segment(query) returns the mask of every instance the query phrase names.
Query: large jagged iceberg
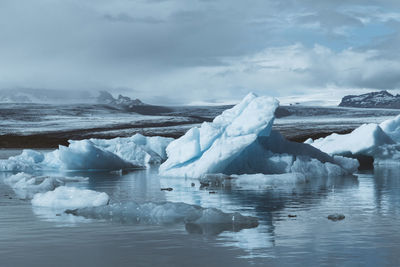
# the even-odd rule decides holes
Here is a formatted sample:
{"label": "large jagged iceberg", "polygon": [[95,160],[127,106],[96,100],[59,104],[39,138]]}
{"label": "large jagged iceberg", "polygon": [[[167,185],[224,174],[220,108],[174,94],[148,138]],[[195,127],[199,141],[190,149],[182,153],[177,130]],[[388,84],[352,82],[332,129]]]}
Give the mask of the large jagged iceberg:
{"label": "large jagged iceberg", "polygon": [[16,171],[31,172],[45,170],[115,170],[135,168],[144,168],[147,164],[160,163],[166,159],[165,148],[173,139],[162,137],[146,137],[137,133],[135,136],[124,138],[116,138],[108,140],[100,139],[93,139],[77,141],[70,140],[68,147],[62,146],[51,152],[44,153],[28,149],[23,151],[20,155],[12,157],[6,160],[0,160],[0,171]]}
{"label": "large jagged iceberg", "polygon": [[354,130],[348,134],[338,134],[334,133],[326,137],[315,140],[314,141],[310,139],[305,142],[331,155],[340,155],[358,158],[362,163],[367,164],[366,168],[372,163],[376,164],[399,161],[400,157],[400,115],[392,119],[387,120],[378,125],[373,123],[369,124],[364,124]]}
{"label": "large jagged iceberg", "polygon": [[357,162],[351,159],[335,158],[308,145],[288,141],[277,132],[271,130],[273,124],[275,111],[278,106],[278,101],[270,97],[259,97],[254,94],[248,94],[239,104],[217,116],[212,123],[204,122],[200,128],[196,127],[192,128],[182,137],[170,143],[166,149],[168,159],[159,168],[160,175],[198,178],[207,173],[246,174],[262,173],[267,174],[278,174],[292,172],[309,173],[316,172],[320,175],[341,175],[354,172],[358,166]]}

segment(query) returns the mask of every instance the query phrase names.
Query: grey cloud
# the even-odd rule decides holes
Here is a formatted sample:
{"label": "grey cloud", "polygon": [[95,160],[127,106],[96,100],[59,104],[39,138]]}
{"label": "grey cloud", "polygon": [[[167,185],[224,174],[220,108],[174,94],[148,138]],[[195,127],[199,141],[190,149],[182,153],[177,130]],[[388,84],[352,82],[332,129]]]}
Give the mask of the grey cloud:
{"label": "grey cloud", "polygon": [[[304,89],[311,86],[323,88],[328,82],[343,87],[353,86],[374,88],[378,86],[399,87],[396,68],[385,73],[382,69],[394,58],[398,57],[397,48],[400,44],[398,22],[394,19],[381,19],[377,17],[400,12],[400,4],[396,1],[384,1],[370,0],[367,4],[360,0],[337,1],[289,0],[284,2],[268,0],[242,1],[222,0],[218,1],[150,0],[133,1],[125,0],[51,1],[47,0],[23,1],[3,0],[0,5],[0,87],[16,87],[58,89],[72,88],[89,90],[125,88],[125,94],[130,92],[140,97],[161,101],[162,97],[179,96],[176,102],[216,98],[229,99],[248,90],[283,94]],[[342,75],[343,69],[335,67],[329,70],[330,63],[341,50],[349,49],[354,38],[359,38],[360,45],[351,48],[357,57],[370,50],[378,51],[369,61],[361,60],[360,64],[372,63],[376,69],[368,77],[357,71]],[[303,45],[302,52],[311,54],[306,60],[313,63],[305,67],[285,66],[292,56],[288,50],[264,66],[247,60],[271,48],[284,48],[295,44]],[[368,30],[368,21],[373,21],[391,29],[391,33],[372,41],[367,41],[351,34],[338,36],[337,29],[343,28]],[[321,56],[312,53],[314,45],[326,46],[334,52],[332,57],[317,59]],[[313,23],[319,23],[319,30],[307,27]],[[352,67],[364,70],[362,65]]]}
{"label": "grey cloud", "polygon": [[107,20],[114,22],[118,22],[135,23],[140,23],[159,24],[165,22],[164,20],[156,19],[158,18],[148,17],[132,17],[125,13],[121,13],[115,16],[108,14],[104,15],[104,18]]}

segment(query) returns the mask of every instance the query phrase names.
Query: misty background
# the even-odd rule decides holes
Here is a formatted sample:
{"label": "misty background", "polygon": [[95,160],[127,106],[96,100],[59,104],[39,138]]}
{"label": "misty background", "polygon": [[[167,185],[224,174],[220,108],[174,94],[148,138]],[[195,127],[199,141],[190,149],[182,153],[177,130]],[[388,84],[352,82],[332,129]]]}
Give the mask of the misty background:
{"label": "misty background", "polygon": [[233,103],[250,91],[275,96],[284,101],[310,101],[321,100],[335,105],[343,95],[386,89],[395,94],[400,87],[400,2],[396,0],[337,0],[333,1],[295,0],[279,1],[265,0],[243,1],[221,0],[112,0],[67,0],[63,1],[41,0],[1,0],[0,5],[0,94],[42,94],[49,99],[57,98],[82,100],[92,98],[98,91],[106,90],[114,94],[122,94],[154,104],[169,104]]}

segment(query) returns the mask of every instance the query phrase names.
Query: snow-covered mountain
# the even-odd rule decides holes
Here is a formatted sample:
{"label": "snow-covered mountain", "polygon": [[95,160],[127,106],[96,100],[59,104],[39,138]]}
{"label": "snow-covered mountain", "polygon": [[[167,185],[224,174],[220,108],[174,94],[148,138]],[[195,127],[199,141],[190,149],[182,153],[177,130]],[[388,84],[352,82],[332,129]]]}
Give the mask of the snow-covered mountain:
{"label": "snow-covered mountain", "polygon": [[142,101],[138,99],[134,99],[134,100],[130,98],[125,96],[119,95],[118,98],[114,98],[109,92],[105,91],[101,91],[100,90],[98,98],[97,96],[97,102],[101,104],[105,104],[110,105],[131,108],[135,106],[140,106],[147,105],[142,102]]}
{"label": "snow-covered mountain", "polygon": [[122,110],[135,112],[141,114],[148,115],[168,112],[172,110],[166,107],[160,106],[151,105],[143,103],[140,99],[132,99],[126,96],[119,95],[118,98],[114,98],[109,92],[105,91],[100,91],[97,99],[97,103],[107,105]]}
{"label": "snow-covered mountain", "polygon": [[93,103],[94,97],[90,91],[78,90],[59,90],[32,88],[14,88],[12,89],[0,89],[0,103],[49,103],[65,104],[74,103]]}
{"label": "snow-covered mountain", "polygon": [[338,106],[345,107],[351,107],[372,108],[383,108],[400,109],[400,94],[394,95],[390,94],[387,90],[383,90],[378,92],[373,92],[360,95],[350,95],[343,97],[341,102]]}

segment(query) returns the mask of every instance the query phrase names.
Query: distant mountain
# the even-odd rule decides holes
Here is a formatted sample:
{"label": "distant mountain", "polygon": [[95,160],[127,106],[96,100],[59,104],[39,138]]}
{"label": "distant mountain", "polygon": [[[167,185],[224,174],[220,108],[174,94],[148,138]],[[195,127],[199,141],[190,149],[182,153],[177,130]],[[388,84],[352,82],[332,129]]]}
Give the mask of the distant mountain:
{"label": "distant mountain", "polygon": [[33,102],[31,98],[31,96],[24,94],[17,94],[11,95],[1,94],[0,92],[0,103],[31,103]]}
{"label": "distant mountain", "polygon": [[75,90],[59,90],[51,89],[29,88],[15,88],[11,89],[0,89],[0,103],[54,103],[58,104],[77,103],[88,103],[93,102],[93,97],[89,91]]}
{"label": "distant mountain", "polygon": [[338,106],[345,107],[350,107],[371,108],[381,108],[400,109],[400,94],[394,95],[390,94],[387,90],[377,92],[373,92],[360,95],[350,95],[343,97],[341,102]]}
{"label": "distant mountain", "polygon": [[151,115],[169,112],[173,111],[167,107],[151,105],[143,103],[140,99],[132,99],[126,96],[119,95],[118,98],[114,98],[109,92],[105,91],[100,91],[97,99],[97,103],[106,105],[123,110],[128,111],[134,112],[145,115]]}

